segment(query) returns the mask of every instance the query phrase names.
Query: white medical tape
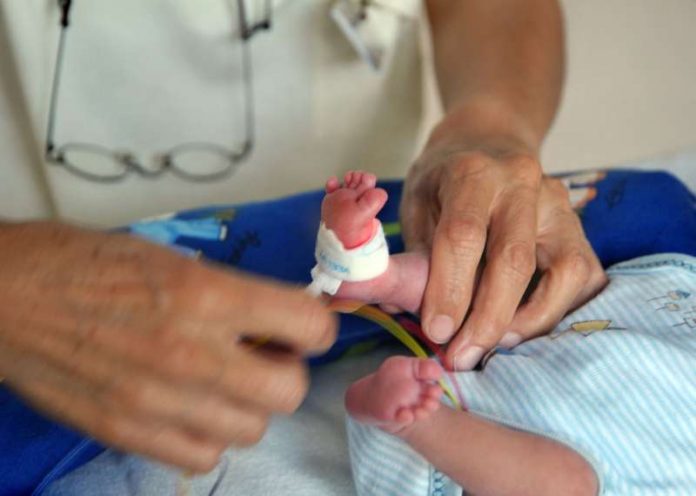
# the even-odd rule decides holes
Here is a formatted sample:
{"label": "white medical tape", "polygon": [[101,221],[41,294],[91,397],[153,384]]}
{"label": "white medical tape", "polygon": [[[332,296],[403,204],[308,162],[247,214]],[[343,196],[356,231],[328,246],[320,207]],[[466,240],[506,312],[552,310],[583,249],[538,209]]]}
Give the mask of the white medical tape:
{"label": "white medical tape", "polygon": [[351,249],[346,249],[333,231],[327,228],[322,221],[318,230],[315,252],[317,264],[312,270],[312,277],[313,281],[307,289],[313,294],[319,294],[325,292],[331,295],[335,294],[343,281],[364,281],[376,278],[387,270],[389,259],[389,252],[381,222],[372,238],[362,245]]}

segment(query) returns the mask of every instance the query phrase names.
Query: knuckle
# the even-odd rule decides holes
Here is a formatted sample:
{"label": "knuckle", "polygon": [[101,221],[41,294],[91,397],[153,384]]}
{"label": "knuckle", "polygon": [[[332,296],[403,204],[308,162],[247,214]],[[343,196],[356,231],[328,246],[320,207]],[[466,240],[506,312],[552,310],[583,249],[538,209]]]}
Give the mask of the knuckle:
{"label": "knuckle", "polygon": [[570,309],[566,307],[560,306],[555,302],[548,300],[542,304],[538,305],[530,316],[528,323],[523,331],[524,336],[531,337],[550,332]]}
{"label": "knuckle", "polygon": [[192,283],[182,286],[181,294],[185,301],[188,307],[196,313],[203,315],[210,314],[214,315],[219,312],[219,309],[228,306],[237,306],[241,308],[248,308],[253,305],[254,301],[251,293],[243,290],[234,291],[230,294],[225,294],[216,286],[205,286]]}
{"label": "knuckle", "polygon": [[544,182],[552,198],[557,202],[565,204],[570,205],[569,197],[569,193],[567,189],[564,185],[561,180],[555,178],[549,177],[545,177]]}
{"label": "knuckle", "polygon": [[[244,287],[240,284],[236,275],[229,273],[221,273],[217,270],[206,267],[199,262],[194,260],[185,259],[171,269],[173,273],[170,282],[170,292],[173,296],[171,308],[188,311],[204,315],[208,313],[213,314],[217,313],[220,309],[237,303],[237,299],[246,296],[250,297]],[[222,280],[225,282],[225,287],[230,286],[236,289],[232,291],[221,291]]]}
{"label": "knuckle", "polygon": [[507,272],[515,275],[521,279],[527,279],[531,277],[536,267],[535,249],[533,244],[521,241],[512,241],[505,244],[502,248],[500,254],[500,258]]}
{"label": "knuckle", "polygon": [[151,409],[151,402],[152,394],[151,389],[146,383],[133,380],[128,380],[120,382],[113,387],[108,394],[111,402],[122,407],[131,412],[144,413],[148,413]]}
{"label": "knuckle", "polygon": [[[476,276],[468,270],[457,270],[449,272],[444,278],[437,280],[438,286],[433,285],[427,289],[425,297],[427,297],[430,305],[453,313],[455,319],[462,320],[471,300],[472,292],[473,278]],[[458,251],[456,256],[462,256],[463,251]]]}
{"label": "knuckle", "polygon": [[269,373],[257,369],[253,371],[255,373],[243,374],[244,370],[240,368],[231,366],[226,369],[224,376],[224,387],[227,393],[237,400],[248,401],[254,397],[265,398],[268,394],[270,380],[268,376]]}
{"label": "knuckle", "polygon": [[433,166],[433,164],[440,164],[441,160],[437,160],[434,162],[426,157],[422,157],[416,161],[410,169],[404,182],[402,198],[402,203],[419,202],[434,195],[446,172],[446,168],[437,166]]}
{"label": "knuckle", "polygon": [[298,365],[295,371],[288,374],[290,376],[294,375],[294,377],[289,377],[283,382],[277,395],[278,401],[278,408],[279,412],[289,414],[294,413],[299,407],[307,394],[309,387],[309,382],[308,375],[304,367]]}
{"label": "knuckle", "polygon": [[154,366],[160,369],[167,375],[177,378],[182,378],[187,377],[195,366],[199,361],[197,351],[191,343],[187,343],[177,339],[176,341],[168,343],[163,348],[163,352],[162,359],[154,362]]}
{"label": "knuckle", "polygon": [[218,441],[214,441],[206,440],[203,444],[197,447],[194,454],[190,452],[186,458],[185,463],[194,474],[205,474],[213,470],[219,464],[227,445]]}
{"label": "knuckle", "polygon": [[550,209],[546,218],[547,225],[552,232],[556,232],[566,236],[571,236],[577,240],[585,238],[581,222],[579,216],[574,212],[569,204],[561,204],[555,203]]}
{"label": "knuckle", "polygon": [[515,172],[518,181],[530,187],[536,188],[540,184],[542,177],[542,169],[538,161],[533,157],[529,155],[518,155],[511,159],[510,164]]}
{"label": "knuckle", "polygon": [[101,416],[95,420],[96,424],[95,429],[95,437],[105,441],[114,446],[122,448],[127,448],[131,441],[131,437],[128,430],[123,422],[117,417],[111,414],[107,414]]}
{"label": "knuckle", "polygon": [[303,303],[298,307],[297,315],[301,317],[300,327],[303,331],[307,340],[314,344],[323,344],[334,342],[332,337],[336,331],[336,323],[332,314],[324,307],[312,299],[307,298],[303,298]]}
{"label": "knuckle", "polygon": [[169,276],[168,281],[170,281],[172,288],[176,290],[185,290],[198,285],[200,278],[200,265],[194,261],[187,259],[181,261],[168,267]]}
{"label": "knuckle", "polygon": [[196,466],[191,468],[196,472],[201,474],[205,474],[215,469],[219,462],[225,448],[215,447],[207,450],[207,452],[199,454],[196,458],[195,462]]}
{"label": "knuckle", "polygon": [[498,343],[502,337],[503,334],[502,329],[502,324],[498,323],[493,329],[497,329],[501,331],[495,332],[491,332],[479,334],[474,336],[472,342],[486,350],[490,350],[494,348]]}
{"label": "knuckle", "polygon": [[591,281],[595,288],[599,289],[607,285],[609,281],[609,279],[605,271],[599,265],[596,270],[597,271],[593,271],[593,276],[591,276]]}
{"label": "knuckle", "polygon": [[466,154],[455,161],[451,168],[452,179],[461,179],[466,176],[484,171],[487,167],[491,159],[484,153],[479,151],[475,151]]}
{"label": "knuckle", "polygon": [[[579,216],[571,207],[568,207],[566,217],[569,224],[575,232],[576,237],[580,239],[586,240],[585,232],[583,227],[582,222]],[[592,251],[592,248],[588,246],[588,250]]]}
{"label": "knuckle", "polygon": [[592,262],[590,264],[590,272],[587,283],[595,290],[599,290],[608,284],[609,279],[606,273],[597,258],[593,256]]}
{"label": "knuckle", "polygon": [[227,444],[223,441],[218,440],[214,442],[210,448],[210,453],[211,461],[216,465],[219,463],[220,459],[224,453],[227,448]]}
{"label": "knuckle", "polygon": [[309,386],[308,375],[303,364],[298,363],[291,367],[279,365],[267,370],[258,370],[252,374],[248,374],[243,378],[235,377],[230,384],[230,388],[236,398],[247,401],[253,400],[262,410],[277,413],[292,413],[298,408],[307,393]]}
{"label": "knuckle", "polygon": [[248,423],[240,434],[235,443],[243,447],[248,447],[259,443],[262,439],[268,427],[268,419],[261,415],[257,415]]}
{"label": "knuckle", "polygon": [[445,225],[445,235],[447,239],[454,247],[471,248],[476,247],[481,245],[485,239],[486,235],[487,225],[486,219],[474,213],[468,212],[458,212],[451,215],[448,219]]}
{"label": "knuckle", "polygon": [[583,284],[590,279],[592,268],[591,264],[587,257],[586,253],[580,248],[574,248],[564,255],[560,263],[560,268],[564,273]]}
{"label": "knuckle", "polygon": [[523,216],[534,215],[531,213],[536,210],[538,198],[538,190],[531,185],[523,184],[518,183],[512,187],[506,189],[507,199],[510,202],[508,207],[511,212],[515,212],[519,216]]}
{"label": "knuckle", "polygon": [[534,316],[534,324],[527,329],[527,333],[531,335],[544,334],[553,329],[559,320],[558,311],[546,304],[543,308],[538,309]]}

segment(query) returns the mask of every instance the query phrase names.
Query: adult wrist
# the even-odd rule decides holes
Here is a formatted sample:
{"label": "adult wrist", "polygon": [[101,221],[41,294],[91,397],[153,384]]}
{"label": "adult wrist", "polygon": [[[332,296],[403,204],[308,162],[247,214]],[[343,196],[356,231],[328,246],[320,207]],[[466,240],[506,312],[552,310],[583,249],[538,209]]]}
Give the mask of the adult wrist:
{"label": "adult wrist", "polygon": [[495,155],[521,154],[538,158],[541,143],[543,139],[543,133],[536,130],[530,119],[518,112],[502,99],[488,96],[483,96],[464,101],[452,106],[443,118],[433,129],[426,145],[426,149],[436,146],[454,146],[475,149],[481,149]]}

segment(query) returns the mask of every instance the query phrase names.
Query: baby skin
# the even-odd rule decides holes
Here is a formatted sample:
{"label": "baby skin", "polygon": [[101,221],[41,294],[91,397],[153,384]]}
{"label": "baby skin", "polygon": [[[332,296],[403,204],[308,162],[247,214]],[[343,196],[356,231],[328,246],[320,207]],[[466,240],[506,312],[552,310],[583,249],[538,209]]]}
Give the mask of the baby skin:
{"label": "baby skin", "polygon": [[[583,496],[597,494],[598,484],[593,470],[587,461],[571,449],[548,438],[509,428],[483,419],[465,411],[456,410],[440,404],[442,390],[437,383],[443,372],[437,361],[398,356],[387,359],[376,372],[357,381],[349,387],[345,399],[347,411],[357,421],[375,426],[402,439],[431,463],[454,480],[470,494],[533,496],[554,495]],[[376,186],[376,176],[363,172],[348,172],[342,184],[335,178],[328,180],[321,212],[326,227],[332,229],[346,248],[356,247],[370,240],[378,226],[375,217],[387,201],[387,193]],[[342,284],[336,296],[380,304],[388,310],[405,310],[416,313],[420,307],[428,273],[428,258],[423,254],[406,253],[391,256],[387,270],[381,276],[369,281]]]}

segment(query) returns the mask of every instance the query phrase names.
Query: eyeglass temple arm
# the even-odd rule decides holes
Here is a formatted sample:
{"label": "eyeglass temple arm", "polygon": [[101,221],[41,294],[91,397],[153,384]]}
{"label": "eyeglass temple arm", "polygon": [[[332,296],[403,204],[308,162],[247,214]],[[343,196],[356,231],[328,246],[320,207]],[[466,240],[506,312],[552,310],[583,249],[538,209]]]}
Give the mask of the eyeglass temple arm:
{"label": "eyeglass temple arm", "polygon": [[61,10],[61,18],[60,23],[62,27],[68,27],[69,23],[69,15],[72,4],[72,0],[58,0],[59,7]]}
{"label": "eyeglass temple arm", "polygon": [[245,41],[249,40],[257,31],[270,29],[271,23],[271,4],[272,0],[266,0],[264,3],[265,19],[257,22],[252,25],[248,21],[246,9],[246,4],[245,0],[237,0],[240,26],[241,37]]}
{"label": "eyeglass temple arm", "polygon": [[52,85],[47,129],[46,148],[46,152],[47,156],[51,156],[54,150],[54,145],[53,140],[55,117],[57,102],[57,94],[62,66],[65,32],[70,20],[69,16],[72,5],[72,0],[58,0],[58,5],[61,11],[60,24],[61,29],[56,59],[56,63]]}

